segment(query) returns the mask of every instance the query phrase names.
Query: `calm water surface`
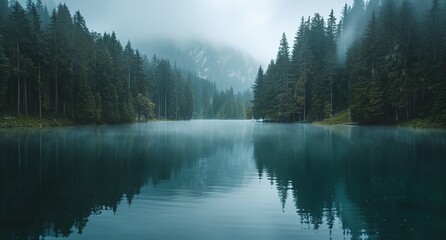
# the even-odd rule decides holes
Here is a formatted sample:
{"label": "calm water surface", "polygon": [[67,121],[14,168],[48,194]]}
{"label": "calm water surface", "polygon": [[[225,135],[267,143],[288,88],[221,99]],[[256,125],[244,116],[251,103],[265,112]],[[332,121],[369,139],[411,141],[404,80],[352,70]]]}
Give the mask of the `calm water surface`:
{"label": "calm water surface", "polygon": [[187,122],[161,122],[142,124],[33,130],[0,130],[0,239],[204,239],[395,239],[446,239],[446,131],[394,128],[337,126],[333,127],[293,124],[271,124],[246,121],[191,121]]}

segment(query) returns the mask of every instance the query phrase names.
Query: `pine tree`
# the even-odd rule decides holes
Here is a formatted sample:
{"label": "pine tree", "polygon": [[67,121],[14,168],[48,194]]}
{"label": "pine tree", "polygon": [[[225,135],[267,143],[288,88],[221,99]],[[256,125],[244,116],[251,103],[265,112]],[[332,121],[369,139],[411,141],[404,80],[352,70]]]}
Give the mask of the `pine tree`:
{"label": "pine tree", "polygon": [[445,23],[442,14],[440,0],[432,0],[432,5],[429,10],[425,24],[424,43],[424,71],[424,77],[427,81],[427,90],[429,94],[432,94],[432,111],[431,115],[433,115],[435,119],[441,121],[445,119],[445,110],[446,105],[445,96],[446,84],[441,73],[443,71],[442,66],[443,61],[442,57],[444,46],[444,38],[446,37],[443,24]]}
{"label": "pine tree", "polygon": [[188,79],[186,83],[185,90],[185,99],[184,114],[184,118],[185,120],[189,120],[192,119],[193,115],[194,107],[194,99],[192,89],[192,83],[190,79]]}
{"label": "pine tree", "polygon": [[57,45],[59,46],[61,51],[57,54],[59,58],[58,66],[60,79],[59,84],[60,93],[59,97],[61,101],[62,116],[67,116],[67,113],[72,113],[74,100],[73,83],[72,73],[73,57],[74,44],[73,43],[73,25],[72,21],[71,14],[68,8],[65,4],[61,4],[58,6],[57,17],[57,33],[56,33],[58,41]]}
{"label": "pine tree", "polygon": [[92,56],[94,40],[87,27],[84,19],[80,12],[78,11],[74,13],[73,22],[74,31],[73,42],[74,46],[79,46],[76,51],[73,52],[72,61],[72,68],[74,84],[73,83],[74,93],[74,114],[76,119],[81,122],[91,123],[100,122],[100,117],[99,104],[94,92],[95,87],[94,84],[94,76],[92,68],[94,67],[94,61],[92,60]]}
{"label": "pine tree", "polygon": [[292,100],[292,85],[289,76],[290,62],[289,45],[285,33],[283,33],[280,43],[279,50],[277,55],[276,66],[278,74],[275,86],[273,90],[275,98],[273,104],[275,113],[273,119],[280,121],[290,121],[292,118],[292,110],[289,104]]}
{"label": "pine tree", "polygon": [[26,78],[27,70],[31,70],[31,66],[32,62],[26,54],[31,52],[29,43],[30,39],[30,24],[25,11],[18,1],[12,5],[12,10],[5,28],[7,33],[5,36],[5,46],[6,53],[11,65],[13,66],[10,81],[8,85],[11,89],[15,89],[17,94],[16,96],[17,102],[15,103],[17,108],[17,114],[21,115],[23,107],[26,114]]}
{"label": "pine tree", "polygon": [[380,56],[379,43],[377,35],[377,26],[375,14],[373,12],[372,18],[367,28],[365,35],[360,44],[357,51],[352,52],[353,68],[351,72],[352,84],[352,92],[350,106],[353,121],[369,123],[383,121],[384,111],[384,100],[382,80],[379,57]]}
{"label": "pine tree", "polygon": [[311,106],[311,95],[310,91],[312,82],[315,76],[315,61],[312,49],[311,41],[310,20],[304,22],[302,18],[302,20],[299,32],[301,32],[300,43],[298,58],[298,77],[295,88],[295,100],[300,113],[300,119],[303,121],[307,121],[307,115],[309,111],[309,106]]}
{"label": "pine tree", "polygon": [[43,33],[41,29],[41,22],[36,5],[29,0],[28,0],[27,5],[27,13],[29,20],[31,24],[31,40],[30,42],[33,50],[30,56],[34,64],[34,68],[30,76],[30,80],[32,80],[30,87],[31,90],[37,89],[38,95],[36,101],[30,101],[33,102],[39,103],[37,107],[40,119],[42,116],[42,105],[44,105],[44,99],[48,99],[48,91],[46,88],[47,84],[47,79],[43,73],[44,69],[47,65],[46,57],[45,53],[47,52],[43,37]]}
{"label": "pine tree", "polygon": [[253,106],[253,117],[256,119],[264,119],[265,117],[265,100],[266,92],[264,80],[264,73],[262,67],[260,66],[258,70],[257,76],[254,83],[253,88],[254,95]]}
{"label": "pine tree", "polygon": [[379,68],[380,65],[379,60],[379,45],[377,37],[377,33],[376,18],[375,13],[372,13],[372,18],[366,32],[365,37],[363,40],[363,47],[362,57],[365,59],[363,68],[366,68],[369,73],[365,73],[366,78],[371,79],[367,83],[367,95],[368,103],[365,112],[364,120],[367,122],[377,122],[381,121],[384,114],[384,100],[382,83],[381,78],[381,72]]}
{"label": "pine tree", "polygon": [[434,44],[429,46],[428,45],[426,56],[431,62],[427,61],[431,65],[427,69],[426,75],[432,80],[430,81],[433,97],[432,115],[434,120],[445,125],[446,119],[446,69],[445,71],[446,63],[446,32],[444,29],[446,22],[445,12],[446,14],[446,4],[441,5],[438,0],[433,0],[432,6],[429,11],[427,23],[428,24],[427,31],[427,38],[431,37],[435,37],[440,39],[426,39],[425,44]]}
{"label": "pine tree", "polygon": [[117,90],[115,84],[111,75],[112,63],[112,59],[108,51],[104,45],[103,37],[96,45],[96,71],[95,69],[96,76],[96,80],[98,84],[98,88],[100,93],[101,105],[101,118],[102,122],[113,123],[118,123],[120,120],[120,115],[118,111],[119,102],[118,101]]}
{"label": "pine tree", "polygon": [[359,43],[355,43],[347,52],[346,69],[346,74],[349,80],[348,84],[349,94],[349,106],[351,114],[351,119],[356,122],[364,123],[365,119],[364,117],[367,104],[368,100],[366,97],[366,86],[364,78],[359,76],[363,74],[362,67],[365,65],[363,64],[360,52],[361,48]]}
{"label": "pine tree", "polygon": [[[330,82],[330,100],[329,107],[326,107],[325,112],[325,117],[330,117],[333,113],[334,106],[333,102],[334,96],[334,83],[335,73],[337,45],[336,39],[337,33],[337,29],[336,18],[332,9],[327,22],[326,37],[327,35],[327,48],[326,46],[327,51],[326,64],[325,62],[326,68],[325,73],[327,74],[326,77]],[[327,111],[329,112],[327,115]]]}
{"label": "pine tree", "polygon": [[400,70],[398,65],[401,61],[400,48],[400,44],[397,39],[397,7],[393,1],[388,0],[383,3],[382,11],[380,15],[381,17],[381,32],[384,54],[385,63],[384,64],[385,73],[388,80],[386,85],[384,88],[388,97],[389,108],[389,113],[394,112],[394,119],[397,123],[399,120],[399,112],[400,108],[404,107],[405,102],[404,99],[404,91],[400,76]]}
{"label": "pine tree", "polygon": [[148,82],[144,72],[144,63],[143,58],[140,53],[139,50],[135,50],[135,53],[133,57],[134,71],[134,76],[135,80],[134,82],[135,86],[133,86],[132,91],[132,95],[134,96],[138,93],[142,93],[144,97],[145,96],[148,96]]}
{"label": "pine tree", "polygon": [[265,91],[266,93],[264,98],[265,100],[264,104],[265,103],[264,107],[265,111],[265,119],[269,120],[270,121],[274,120],[276,115],[276,111],[274,111],[275,107],[275,89],[277,88],[276,84],[277,74],[276,63],[272,59],[270,63],[271,64],[269,64],[265,73],[264,79],[265,85]]}
{"label": "pine tree", "polygon": [[325,76],[325,67],[327,50],[326,47],[326,36],[325,21],[319,14],[315,14],[311,21],[310,36],[310,45],[313,53],[314,59],[314,67],[315,73],[313,81],[310,84],[309,88],[311,92],[311,103],[309,112],[312,119],[319,120],[323,120],[324,110],[324,106],[329,102],[329,98],[327,98],[329,95],[329,79],[327,80]]}
{"label": "pine tree", "polygon": [[414,91],[419,83],[417,83],[420,76],[421,70],[418,66],[420,62],[418,59],[420,43],[416,35],[417,29],[417,24],[415,21],[416,17],[412,6],[409,0],[403,0],[399,10],[397,22],[397,28],[396,41],[398,45],[397,52],[398,60],[396,66],[398,78],[398,82],[400,86],[399,98],[395,102],[394,106],[399,107],[400,111],[403,110],[406,119],[410,119],[414,112],[412,104],[415,98]]}
{"label": "pine tree", "polygon": [[67,112],[73,112],[74,103],[73,80],[72,76],[73,54],[73,24],[70,12],[68,8],[65,4],[59,4],[57,8],[53,12],[51,19],[51,22],[49,30],[48,44],[51,55],[53,78],[54,112],[57,116],[61,111],[63,116],[66,116]]}

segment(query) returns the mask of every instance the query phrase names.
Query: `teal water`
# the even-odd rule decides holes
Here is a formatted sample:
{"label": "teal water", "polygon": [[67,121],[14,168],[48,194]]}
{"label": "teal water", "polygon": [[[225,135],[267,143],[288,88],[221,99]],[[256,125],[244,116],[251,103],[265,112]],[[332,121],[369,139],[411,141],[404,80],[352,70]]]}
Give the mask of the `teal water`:
{"label": "teal water", "polygon": [[446,131],[418,130],[388,127],[319,126],[296,124],[273,124],[248,121],[191,121],[187,122],[157,122],[144,124],[74,127],[34,130],[0,130],[0,239],[232,239],[444,239],[446,234]]}

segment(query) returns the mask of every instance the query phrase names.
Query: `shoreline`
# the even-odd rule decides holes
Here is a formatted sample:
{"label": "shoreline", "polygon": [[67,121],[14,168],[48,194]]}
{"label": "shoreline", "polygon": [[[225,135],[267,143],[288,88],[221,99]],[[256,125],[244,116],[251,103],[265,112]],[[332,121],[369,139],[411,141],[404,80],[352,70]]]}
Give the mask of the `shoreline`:
{"label": "shoreline", "polygon": [[5,129],[33,129],[52,128],[74,126],[109,125],[123,124],[138,123],[157,122],[162,121],[173,121],[175,120],[161,119],[153,119],[146,121],[139,121],[116,123],[85,123],[77,122],[73,120],[68,118],[49,116],[42,116],[42,118],[34,116],[16,116],[12,115],[6,116],[0,116],[0,130]]}
{"label": "shoreline", "polygon": [[31,128],[42,128],[59,127],[70,126],[81,125],[76,122],[66,118],[54,117],[46,116],[42,116],[42,118],[31,116],[0,116],[0,129]]}
{"label": "shoreline", "polygon": [[417,129],[435,129],[442,130],[446,129],[446,124],[433,121],[430,119],[414,119],[400,122],[396,123],[371,124],[363,124],[355,122],[350,121],[331,121],[331,119],[327,119],[319,122],[315,122],[312,124],[317,125],[336,125],[359,126],[380,126],[395,127],[399,127]]}
{"label": "shoreline", "polygon": [[[50,116],[46,116],[41,118],[32,116],[0,116],[0,129],[8,129],[29,128],[33,129],[50,128],[62,127],[71,126],[81,126],[92,125],[90,124],[83,124],[72,120],[67,118],[56,117]],[[446,129],[446,124],[435,122],[429,119],[415,119],[398,123],[392,124],[384,124],[370,125],[353,122],[348,118],[344,116],[330,118],[322,121],[310,123],[308,124],[319,125],[336,125],[359,126],[378,126],[401,127],[417,129],[437,129],[442,130]],[[147,121],[141,121],[141,123],[163,121],[162,119],[154,119]],[[95,124],[98,125],[104,125],[102,124]],[[137,123],[136,121],[132,123]]]}

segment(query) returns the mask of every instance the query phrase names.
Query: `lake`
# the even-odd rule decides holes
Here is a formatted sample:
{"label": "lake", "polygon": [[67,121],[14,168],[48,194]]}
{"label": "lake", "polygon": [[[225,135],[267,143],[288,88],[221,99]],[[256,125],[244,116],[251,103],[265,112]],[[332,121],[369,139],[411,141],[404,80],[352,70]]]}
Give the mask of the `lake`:
{"label": "lake", "polygon": [[418,130],[390,127],[322,126],[304,124],[277,124],[246,121],[197,121],[184,122],[156,122],[126,125],[69,127],[49,129],[0,129],[0,239],[201,239],[275,239],[445,239],[446,233],[446,132],[438,130]]}

